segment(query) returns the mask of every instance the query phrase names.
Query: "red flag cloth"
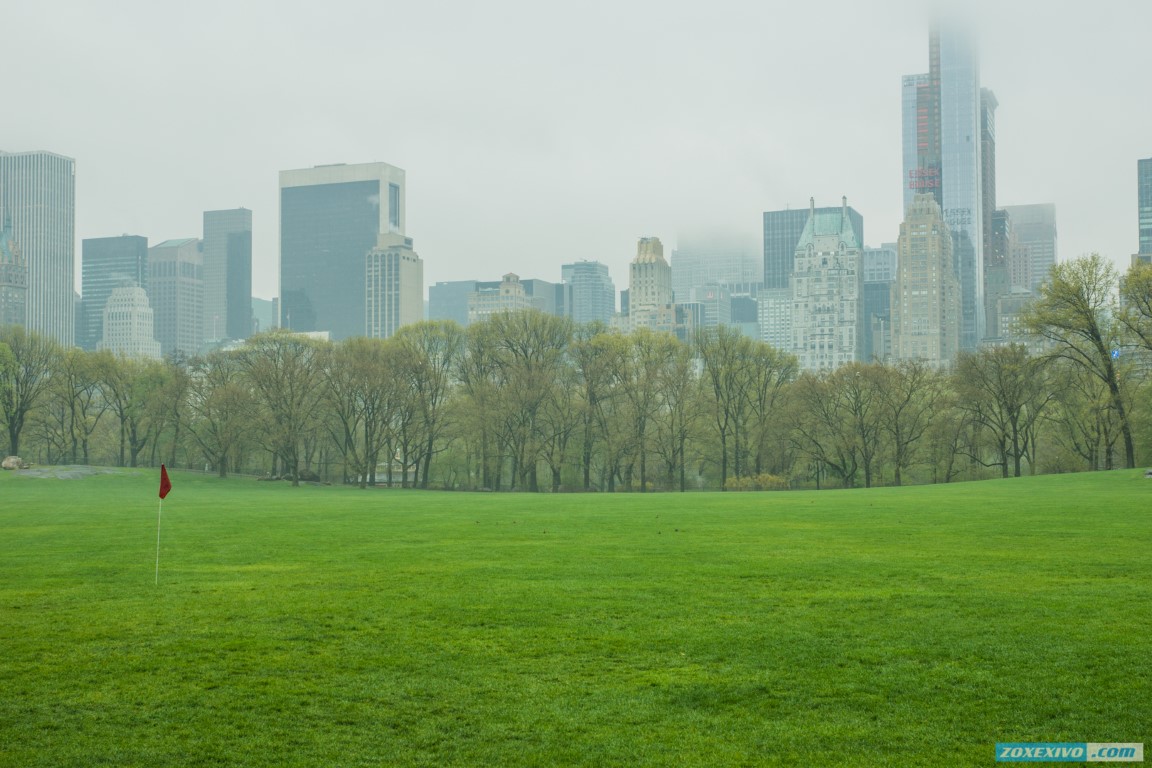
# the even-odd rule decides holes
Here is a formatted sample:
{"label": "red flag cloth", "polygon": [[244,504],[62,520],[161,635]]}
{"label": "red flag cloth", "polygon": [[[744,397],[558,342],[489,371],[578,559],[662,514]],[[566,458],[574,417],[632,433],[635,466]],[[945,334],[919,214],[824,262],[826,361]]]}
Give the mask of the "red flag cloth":
{"label": "red flag cloth", "polygon": [[161,464],[161,474],[159,492],[159,498],[163,500],[170,491],[172,487],[165,465]]}

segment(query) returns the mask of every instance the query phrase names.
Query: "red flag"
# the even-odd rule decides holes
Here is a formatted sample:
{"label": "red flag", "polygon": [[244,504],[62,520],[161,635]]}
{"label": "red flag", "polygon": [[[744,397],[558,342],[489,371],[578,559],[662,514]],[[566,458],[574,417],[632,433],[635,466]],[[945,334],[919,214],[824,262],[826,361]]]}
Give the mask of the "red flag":
{"label": "red flag", "polygon": [[159,492],[159,498],[163,500],[170,491],[172,487],[172,484],[170,480],[164,464],[161,464],[161,474]]}

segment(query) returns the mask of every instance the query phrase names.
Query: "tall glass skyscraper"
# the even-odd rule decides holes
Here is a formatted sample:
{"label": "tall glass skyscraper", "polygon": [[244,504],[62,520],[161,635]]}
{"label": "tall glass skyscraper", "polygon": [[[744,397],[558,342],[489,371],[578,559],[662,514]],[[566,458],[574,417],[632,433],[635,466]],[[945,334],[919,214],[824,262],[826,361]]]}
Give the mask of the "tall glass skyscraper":
{"label": "tall glass skyscraper", "polygon": [[18,244],[27,267],[26,328],[51,337],[64,346],[73,345],[75,325],[74,281],[75,241],[75,160],[45,151],[10,153],[0,151],[0,207],[11,216],[13,238]]}
{"label": "tall glass skyscraper", "polygon": [[1152,158],[1138,160],[1138,205],[1139,227],[1139,254],[1152,254]]}
{"label": "tall glass skyscraper", "polygon": [[928,74],[907,76],[903,80],[903,185],[906,210],[916,193],[931,193],[939,204],[953,240],[953,258],[961,288],[960,348],[972,350],[985,335],[984,288],[984,216],[982,166],[986,155],[981,148],[984,127],[993,136],[992,114],[995,108],[994,99],[982,100],[976,42],[962,27],[933,27],[930,34]]}
{"label": "tall glass skyscraper", "polygon": [[328,331],[335,340],[366,334],[366,261],[383,233],[404,236],[405,171],[383,163],[329,165],[280,172],[280,265],[281,327],[297,331]]}

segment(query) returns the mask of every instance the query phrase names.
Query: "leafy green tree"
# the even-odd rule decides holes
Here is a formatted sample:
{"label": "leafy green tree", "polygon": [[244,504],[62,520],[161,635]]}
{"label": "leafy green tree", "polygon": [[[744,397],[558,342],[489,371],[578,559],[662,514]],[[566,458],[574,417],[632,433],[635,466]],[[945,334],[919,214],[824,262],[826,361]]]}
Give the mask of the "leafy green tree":
{"label": "leafy green tree", "polygon": [[398,373],[407,377],[409,393],[414,397],[417,419],[414,424],[420,431],[416,468],[419,485],[428,488],[432,459],[441,448],[440,443],[448,425],[447,418],[450,410],[447,405],[454,383],[453,375],[463,348],[464,334],[459,325],[450,321],[426,321],[401,328],[395,337],[396,342],[410,352],[406,357],[408,364]]}
{"label": "leafy green tree", "polygon": [[55,342],[49,338],[19,326],[10,325],[0,328],[0,349],[7,348],[9,354],[0,353],[0,417],[8,433],[8,453],[18,456],[20,448],[20,438],[31,413],[45,401],[49,394],[50,385],[61,353]]}
{"label": "leafy green tree", "polygon": [[580,461],[583,490],[591,490],[594,461],[600,457],[608,483],[614,488],[615,474],[620,461],[623,426],[615,417],[622,396],[617,384],[616,371],[625,364],[628,352],[628,342],[623,335],[593,324],[580,330],[572,345],[571,358],[576,369],[580,424]]}
{"label": "leafy green tree", "polygon": [[727,325],[702,330],[696,337],[696,352],[702,364],[704,389],[709,396],[707,403],[710,425],[719,443],[720,484],[723,491],[731,470],[736,477],[740,475],[742,429],[745,425],[749,391],[751,381],[744,361],[750,356],[752,341]]}
{"label": "leafy green tree", "polygon": [[671,346],[654,379],[648,385],[656,390],[662,406],[655,423],[654,449],[664,462],[667,489],[677,488],[683,493],[687,486],[686,475],[688,460],[688,445],[694,431],[698,426],[697,407],[700,401],[700,390],[690,347],[674,339],[675,343]]}
{"label": "leafy green tree", "polygon": [[944,399],[946,385],[943,376],[921,361],[903,361],[878,370],[882,378],[879,389],[882,428],[887,436],[892,454],[894,485],[901,486],[903,478],[902,472],[913,464],[919,445]]}
{"label": "leafy green tree", "polygon": [[956,366],[954,387],[958,395],[958,404],[986,431],[995,447],[994,464],[1000,467],[1003,477],[1008,477],[1010,463],[1012,476],[1021,477],[1022,460],[1029,455],[1035,436],[1035,425],[1052,397],[1047,384],[1044,366],[1038,360],[1031,358],[1023,345],[1014,344],[1008,346],[988,348],[960,355]]}
{"label": "leafy green tree", "polygon": [[1123,325],[1117,318],[1117,308],[1113,299],[1117,278],[1115,268],[1097,253],[1057,264],[1052,268],[1049,280],[1041,286],[1039,298],[1032,304],[1025,318],[1027,328],[1049,341],[1051,348],[1050,357],[1067,359],[1087,370],[1106,386],[1120,426],[1125,455],[1125,466],[1135,468],[1135,450],[1121,366],[1117,354],[1123,345],[1122,333]]}
{"label": "leafy green tree", "polygon": [[222,478],[227,476],[229,465],[237,460],[248,440],[256,419],[256,403],[237,356],[234,352],[214,351],[203,359],[193,363],[191,368],[188,408],[190,415],[190,433],[208,461]]}
{"label": "leafy green tree", "polygon": [[1120,293],[1122,308],[1118,319],[1138,346],[1147,352],[1152,352],[1152,264],[1145,262],[1137,262],[1126,273],[1120,284]]}
{"label": "leafy green tree", "polygon": [[158,431],[156,399],[158,393],[165,383],[165,367],[159,361],[133,359],[103,351],[96,354],[101,389],[109,409],[116,417],[119,429],[119,447],[118,466],[138,466],[140,453],[148,446]]}
{"label": "leafy green tree", "polygon": [[235,355],[264,416],[260,421],[270,446],[280,460],[286,474],[291,475],[293,486],[298,486],[301,469],[301,456],[305,440],[318,429],[324,392],[321,363],[322,344],[306,337],[284,331],[274,331],[253,336]]}

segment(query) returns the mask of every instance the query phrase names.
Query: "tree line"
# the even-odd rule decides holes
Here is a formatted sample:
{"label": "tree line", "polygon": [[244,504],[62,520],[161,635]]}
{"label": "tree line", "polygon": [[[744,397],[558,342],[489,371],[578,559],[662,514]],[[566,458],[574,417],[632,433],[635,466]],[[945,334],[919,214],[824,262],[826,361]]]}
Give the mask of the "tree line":
{"label": "tree line", "polygon": [[1137,265],[1122,276],[1096,255],[1057,265],[1026,318],[1038,353],[1022,345],[989,346],[963,355],[945,372],[918,362],[851,364],[820,374],[800,371],[794,357],[725,327],[705,329],[688,345],[671,335],[642,330],[626,334],[533,311],[503,313],[464,328],[450,322],[425,322],[406,327],[389,340],[355,338],[332,344],[281,331],[256,335],[239,348],[190,359],[143,360],[65,348],[14,325],[0,329],[0,413],[9,452],[38,463],[167,465],[292,479],[425,488],[549,491],[743,490],[894,485],[1136,466],[1137,449],[1150,443],[1147,373],[1152,355],[1152,265]]}

